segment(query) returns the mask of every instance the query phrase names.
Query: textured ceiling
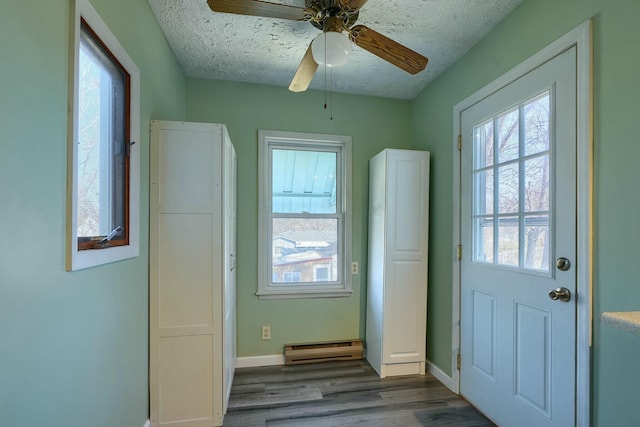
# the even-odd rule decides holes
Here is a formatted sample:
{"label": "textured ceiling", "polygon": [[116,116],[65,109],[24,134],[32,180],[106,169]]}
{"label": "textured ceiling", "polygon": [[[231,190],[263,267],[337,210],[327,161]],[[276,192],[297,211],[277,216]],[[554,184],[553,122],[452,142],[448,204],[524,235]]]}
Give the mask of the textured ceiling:
{"label": "textured ceiling", "polygon": [[[362,7],[357,24],[365,25],[406,46],[428,57],[429,62],[425,70],[413,76],[353,45],[347,65],[333,70],[332,78],[327,72],[327,85],[331,84],[333,91],[405,99],[413,99],[428,84],[450,66],[515,8],[523,0],[370,0]],[[167,39],[186,75],[192,77],[260,83],[287,87],[310,42],[319,32],[311,23],[212,12],[204,0],[148,0]],[[325,89],[325,70],[320,66],[309,88]],[[304,7],[304,0],[269,0],[273,2]]]}

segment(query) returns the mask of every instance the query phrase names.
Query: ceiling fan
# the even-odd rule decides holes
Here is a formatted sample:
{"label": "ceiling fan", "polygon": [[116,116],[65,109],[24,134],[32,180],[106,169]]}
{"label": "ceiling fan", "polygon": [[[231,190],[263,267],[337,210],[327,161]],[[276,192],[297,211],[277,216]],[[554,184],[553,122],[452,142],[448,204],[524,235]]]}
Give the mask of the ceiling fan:
{"label": "ceiling fan", "polygon": [[230,13],[310,22],[314,26],[323,31],[325,38],[316,38],[309,46],[290,84],[289,89],[295,92],[306,91],[320,63],[332,66],[329,62],[319,58],[312,47],[317,39],[329,45],[328,37],[337,38],[344,32],[354,44],[366,50],[411,74],[415,74],[421,71],[426,67],[428,59],[420,54],[363,25],[354,25],[359,15],[360,9],[368,0],[305,0],[306,8],[257,0],[208,0],[209,7],[216,12]]}

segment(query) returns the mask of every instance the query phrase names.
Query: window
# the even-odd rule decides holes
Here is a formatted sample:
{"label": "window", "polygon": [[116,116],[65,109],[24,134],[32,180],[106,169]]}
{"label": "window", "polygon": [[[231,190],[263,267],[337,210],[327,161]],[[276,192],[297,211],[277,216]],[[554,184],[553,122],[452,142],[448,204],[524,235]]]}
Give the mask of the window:
{"label": "window", "polygon": [[261,298],[290,298],[347,296],[351,294],[351,277],[347,267],[350,263],[351,254],[350,172],[351,138],[342,136],[290,133],[285,132],[259,131],[261,188],[260,193],[259,261],[260,279],[258,294]]}
{"label": "window", "polygon": [[330,265],[317,265],[315,266],[314,267],[314,281],[319,282],[325,281],[329,281],[331,276],[330,275]]}
{"label": "window", "polygon": [[78,151],[77,234],[79,250],[99,249],[109,246],[122,246],[128,244],[128,228],[125,224],[128,201],[129,150],[128,101],[130,90],[130,75],[113,56],[85,20],[81,18],[81,27],[79,52],[79,88],[78,137],[77,141]]}
{"label": "window", "polygon": [[286,282],[300,282],[301,280],[301,273],[299,272],[284,272],[283,275],[283,281]]}
{"label": "window", "polygon": [[139,205],[139,156],[135,141],[139,139],[139,73],[136,66],[91,6],[86,0],[71,1],[76,21],[72,29],[70,68],[73,72],[70,87],[70,98],[74,100],[69,122],[69,186],[67,248],[67,270],[75,270],[133,257],[138,255]]}
{"label": "window", "polygon": [[474,249],[472,259],[476,262],[549,273],[550,269],[551,203],[551,153],[550,112],[551,93],[548,91],[474,127],[474,154],[473,187],[474,196],[473,229]]}

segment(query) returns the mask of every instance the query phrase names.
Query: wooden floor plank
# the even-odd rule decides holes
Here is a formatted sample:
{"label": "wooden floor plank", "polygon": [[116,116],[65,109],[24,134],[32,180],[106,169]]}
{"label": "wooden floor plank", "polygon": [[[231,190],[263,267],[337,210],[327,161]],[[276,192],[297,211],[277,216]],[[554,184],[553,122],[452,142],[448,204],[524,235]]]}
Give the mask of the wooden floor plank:
{"label": "wooden floor plank", "polygon": [[235,395],[229,402],[228,408],[234,409],[239,408],[256,407],[260,408],[280,404],[294,403],[323,400],[323,396],[319,389],[316,388],[300,387],[299,386],[288,389],[282,389],[275,391],[269,391],[266,388],[264,392],[250,393],[239,395]]}
{"label": "wooden floor plank", "polygon": [[494,425],[462,399],[449,390],[430,374],[380,379],[370,366],[363,360],[302,365],[255,368],[243,368],[236,370],[229,406],[224,422],[224,427],[274,427],[278,426],[321,427],[361,426],[374,427],[400,426],[405,427],[485,427]]}

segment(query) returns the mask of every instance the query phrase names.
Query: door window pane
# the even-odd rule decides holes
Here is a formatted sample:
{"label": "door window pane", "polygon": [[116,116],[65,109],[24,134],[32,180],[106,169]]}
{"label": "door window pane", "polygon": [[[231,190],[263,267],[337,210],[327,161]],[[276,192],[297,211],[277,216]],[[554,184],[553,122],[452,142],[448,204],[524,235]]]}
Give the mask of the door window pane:
{"label": "door window pane", "polygon": [[516,108],[496,118],[497,134],[497,144],[498,163],[501,163],[516,159],[519,155],[519,110]]}
{"label": "door window pane", "polygon": [[519,225],[517,217],[506,217],[498,219],[498,255],[497,260],[498,264],[512,266],[519,266]]}
{"label": "door window pane", "polygon": [[494,153],[494,133],[493,120],[489,121],[474,128],[474,161],[475,169],[479,169],[493,165]]}
{"label": "door window pane", "polygon": [[549,267],[549,217],[545,215],[539,216],[527,216],[524,221],[525,227],[524,231],[525,235],[524,243],[525,247],[524,262],[524,268],[531,269],[548,271]]}
{"label": "door window pane", "polygon": [[519,164],[515,163],[498,168],[498,182],[499,190],[498,199],[499,213],[514,213],[518,212],[519,206]]}
{"label": "door window pane", "polygon": [[549,154],[539,156],[529,159],[524,162],[525,166],[524,180],[525,210],[527,212],[549,211],[549,195],[550,191],[549,186]]}
{"label": "door window pane", "polygon": [[476,188],[475,195],[474,207],[476,215],[489,215],[493,214],[494,209],[493,205],[494,201],[494,194],[493,185],[494,177],[493,168],[475,173],[474,182],[474,187]]}
{"label": "door window pane", "polygon": [[494,226],[493,217],[488,218],[476,218],[474,239],[475,245],[474,260],[489,263],[493,263],[494,257]]}
{"label": "door window pane", "polygon": [[524,105],[524,136],[525,134],[524,147],[525,155],[531,155],[549,150],[550,135],[549,130],[549,104],[550,96],[548,91],[539,97]]}

